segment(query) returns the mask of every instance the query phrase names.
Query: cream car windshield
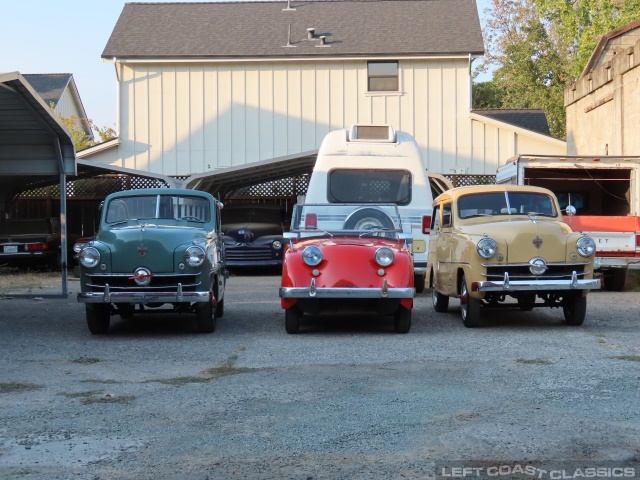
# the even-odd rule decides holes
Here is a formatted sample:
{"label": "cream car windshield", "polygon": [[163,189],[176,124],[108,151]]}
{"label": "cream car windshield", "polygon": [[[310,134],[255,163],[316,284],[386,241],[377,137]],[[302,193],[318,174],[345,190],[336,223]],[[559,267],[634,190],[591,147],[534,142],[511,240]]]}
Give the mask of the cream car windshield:
{"label": "cream car windshield", "polygon": [[117,224],[125,223],[131,220],[136,221],[154,219],[179,220],[201,223],[209,222],[211,218],[211,210],[208,200],[202,197],[174,195],[146,195],[142,196],[131,196],[116,198],[110,201],[107,206],[106,223]]}
{"label": "cream car windshield", "polygon": [[555,217],[558,215],[555,204],[552,197],[543,193],[521,192],[489,192],[473,193],[462,196],[457,200],[458,215],[460,219],[488,216],[529,215]]}

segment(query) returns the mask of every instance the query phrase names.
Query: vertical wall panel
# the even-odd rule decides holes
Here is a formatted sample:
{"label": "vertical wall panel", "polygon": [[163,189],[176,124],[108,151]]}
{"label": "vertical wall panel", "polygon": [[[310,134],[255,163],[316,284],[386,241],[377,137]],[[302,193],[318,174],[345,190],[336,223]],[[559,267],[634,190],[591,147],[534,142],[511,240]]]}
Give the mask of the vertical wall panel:
{"label": "vertical wall panel", "polygon": [[272,158],[275,156],[274,149],[274,93],[273,70],[272,64],[266,63],[261,63],[259,73],[260,76],[259,85],[260,90],[259,95],[259,116],[260,130],[258,138],[260,147],[260,159]]}
{"label": "vertical wall panel", "polygon": [[343,122],[344,126],[348,128],[353,124],[358,122],[358,103],[360,96],[358,86],[358,65],[354,62],[349,62],[344,64],[344,77],[343,100],[344,118]]}
{"label": "vertical wall panel", "polygon": [[302,94],[300,64],[298,63],[288,64],[287,77],[287,154],[302,152]]}
{"label": "vertical wall panel", "polygon": [[274,156],[277,157],[286,155],[288,142],[287,134],[288,120],[287,116],[288,114],[287,102],[288,96],[288,82],[286,65],[280,64],[276,64],[273,71],[274,85],[274,116],[273,120],[274,138]]}
{"label": "vertical wall panel", "polygon": [[324,137],[330,130],[330,100],[329,96],[330,90],[329,86],[330,82],[330,76],[329,71],[318,68],[316,71],[316,79],[315,83],[316,87],[315,94],[316,116],[316,141],[318,145]]}
{"label": "vertical wall panel", "polygon": [[301,140],[301,151],[308,151],[316,148],[316,101],[314,92],[316,88],[315,81],[315,73],[316,63],[305,62],[301,64],[301,119],[302,123]]}
{"label": "vertical wall panel", "polygon": [[443,154],[441,168],[439,171],[444,172],[450,171],[451,168],[456,166],[457,142],[457,97],[458,93],[457,89],[456,74],[455,70],[449,61],[443,61],[442,76],[443,80],[442,85],[442,126],[443,124],[442,148]]}
{"label": "vertical wall panel", "polygon": [[246,96],[245,127],[246,136],[245,143],[246,147],[245,150],[246,154],[245,159],[246,163],[253,162],[260,160],[260,140],[261,136],[260,127],[260,77],[257,64],[249,64],[246,69],[246,79],[245,92]]}
{"label": "vertical wall panel", "polygon": [[181,173],[178,169],[177,158],[176,101],[176,75],[175,68],[162,65],[161,72],[162,89],[161,93],[162,97],[162,138],[163,158],[162,162],[163,174],[175,175]]}
{"label": "vertical wall panel", "polygon": [[162,117],[163,102],[162,101],[162,73],[159,64],[151,64],[148,68],[148,106],[149,128],[149,159],[150,157],[149,171],[156,173],[163,173],[163,141],[162,134],[163,130]]}
{"label": "vertical wall panel", "polygon": [[125,66],[122,70],[121,86],[120,87],[122,102],[121,106],[122,110],[122,116],[119,135],[121,144],[120,147],[120,160],[119,165],[126,168],[135,168],[133,156],[135,137],[136,121],[134,105],[135,101],[134,90],[134,70]]}
{"label": "vertical wall panel", "polygon": [[147,171],[149,170],[149,129],[148,84],[148,72],[146,66],[140,66],[135,70],[134,87],[134,106],[136,121],[136,127],[134,147],[134,168]]}
{"label": "vertical wall panel", "polygon": [[427,69],[427,81],[428,87],[427,110],[428,140],[427,145],[427,163],[428,169],[437,172],[443,172],[443,131],[445,127],[443,124],[443,97],[444,93],[443,82],[442,61],[429,62]]}
{"label": "vertical wall panel", "polygon": [[415,66],[414,62],[404,61],[402,64],[402,74],[400,78],[400,90],[404,94],[399,98],[400,104],[400,117],[398,125],[396,128],[403,131],[414,131],[415,127],[414,118],[414,106],[418,99],[416,91],[415,96],[408,93],[414,92],[414,80]]}
{"label": "vertical wall panel", "polygon": [[333,64],[329,74],[329,99],[330,107],[329,130],[339,129],[344,127],[344,80],[343,63]]}
{"label": "vertical wall panel", "polygon": [[199,173],[206,170],[204,162],[204,73],[202,64],[189,64],[190,118],[189,122],[190,126],[190,165],[189,172],[194,173]]}
{"label": "vertical wall panel", "polygon": [[471,146],[472,139],[471,128],[471,123],[468,118],[470,107],[470,81],[468,72],[460,68],[455,69],[455,65],[452,65],[456,79],[456,127],[455,125],[456,133],[455,139],[456,145],[456,153],[454,161],[454,166],[465,168],[467,173],[484,173],[481,166],[474,165],[471,158],[472,147]]}
{"label": "vertical wall panel", "polygon": [[246,97],[245,93],[246,83],[246,78],[245,67],[240,65],[234,64],[231,69],[232,102],[231,107],[232,165],[240,165],[245,163],[245,152],[247,137],[245,115],[246,117]]}
{"label": "vertical wall panel", "polygon": [[231,125],[232,103],[232,95],[231,72],[228,65],[221,65],[218,68],[218,131],[217,135],[218,139],[218,160],[215,166],[219,167],[232,166],[231,152],[232,148],[232,130]]}
{"label": "vertical wall panel", "polygon": [[177,142],[176,146],[177,160],[177,171],[183,174],[196,173],[190,171],[190,150],[191,144],[190,105],[190,71],[188,65],[180,65],[176,70],[176,134]]}
{"label": "vertical wall panel", "polygon": [[211,170],[217,166],[218,150],[218,140],[217,136],[218,126],[218,103],[217,99],[218,95],[217,65],[213,64],[205,64],[204,69],[204,134],[204,164],[205,171]]}

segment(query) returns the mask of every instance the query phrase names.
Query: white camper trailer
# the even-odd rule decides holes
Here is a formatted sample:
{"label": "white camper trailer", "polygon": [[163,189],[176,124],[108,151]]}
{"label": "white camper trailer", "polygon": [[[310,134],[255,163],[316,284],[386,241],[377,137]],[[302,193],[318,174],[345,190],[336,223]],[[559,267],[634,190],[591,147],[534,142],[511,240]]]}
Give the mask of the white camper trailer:
{"label": "white camper trailer", "polygon": [[403,131],[395,131],[390,125],[353,125],[349,130],[343,129],[331,132],[323,139],[309,184],[305,203],[340,203],[397,204],[404,229],[410,228],[413,238],[413,247],[415,286],[417,292],[424,291],[431,214],[433,198],[428,175],[419,149],[413,137]]}

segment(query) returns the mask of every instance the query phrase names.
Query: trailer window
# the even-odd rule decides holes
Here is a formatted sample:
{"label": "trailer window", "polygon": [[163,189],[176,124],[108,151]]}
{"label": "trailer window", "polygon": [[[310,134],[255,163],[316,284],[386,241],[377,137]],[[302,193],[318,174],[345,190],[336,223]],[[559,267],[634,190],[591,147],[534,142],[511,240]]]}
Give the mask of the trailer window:
{"label": "trailer window", "polygon": [[330,172],[328,178],[328,198],[330,203],[393,203],[399,205],[408,205],[411,200],[411,174],[408,170],[352,169],[337,169]]}

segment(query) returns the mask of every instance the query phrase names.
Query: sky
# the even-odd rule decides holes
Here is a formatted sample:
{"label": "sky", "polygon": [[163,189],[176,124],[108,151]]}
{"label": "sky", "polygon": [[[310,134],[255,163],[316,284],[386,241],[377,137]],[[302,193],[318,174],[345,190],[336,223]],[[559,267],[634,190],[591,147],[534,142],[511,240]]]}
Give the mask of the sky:
{"label": "sky", "polygon": [[[105,0],[101,2],[82,0],[23,0],[3,3],[0,13],[2,24],[0,31],[0,43],[3,47],[0,53],[0,73],[18,71],[22,74],[51,73],[72,73],[87,116],[99,127],[116,127],[116,78],[113,64],[102,62],[101,54],[126,2],[119,0]],[[476,0],[482,22],[484,9],[490,5],[491,0]],[[153,0],[164,3],[171,0]]]}

